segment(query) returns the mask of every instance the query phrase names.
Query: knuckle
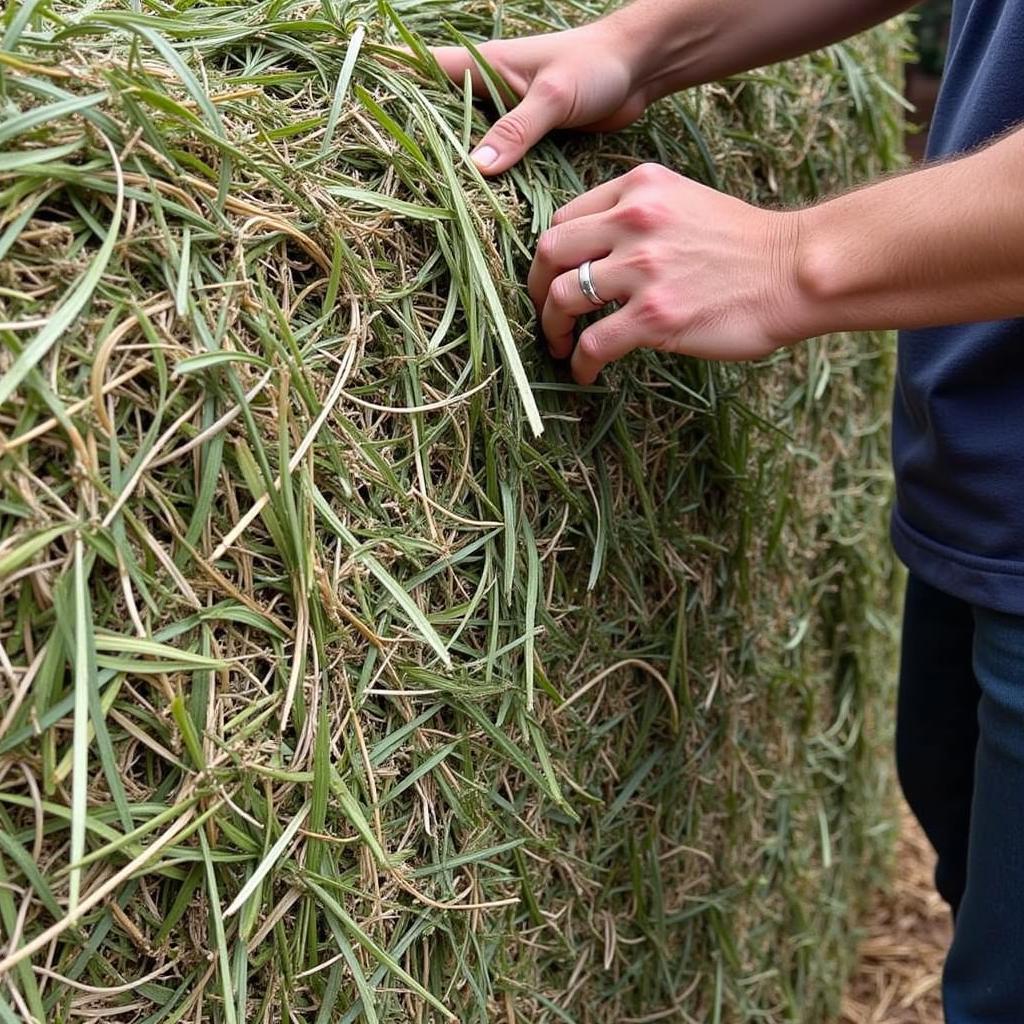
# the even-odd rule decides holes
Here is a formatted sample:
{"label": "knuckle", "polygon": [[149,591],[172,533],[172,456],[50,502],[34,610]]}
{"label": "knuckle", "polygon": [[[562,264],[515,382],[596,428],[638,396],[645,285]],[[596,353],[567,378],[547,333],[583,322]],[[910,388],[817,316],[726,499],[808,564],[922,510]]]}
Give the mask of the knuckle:
{"label": "knuckle", "polygon": [[563,275],[553,281],[550,291],[550,299],[557,308],[571,308],[575,303],[577,286],[569,276]]}
{"label": "knuckle", "polygon": [[604,343],[602,337],[596,330],[590,329],[582,334],[579,339],[578,344],[581,354],[589,359],[596,361],[603,361]]}
{"label": "knuckle", "polygon": [[561,236],[560,232],[552,228],[544,232],[538,240],[536,251],[536,260],[543,264],[550,264],[554,261],[558,249]]}
{"label": "knuckle", "polygon": [[645,202],[632,201],[621,204],[616,210],[617,219],[625,228],[640,232],[650,231],[657,227],[660,221],[659,209],[651,203]]}
{"label": "knuckle", "polygon": [[532,85],[531,91],[548,104],[559,106],[565,105],[569,99],[570,87],[565,81],[559,78],[550,76],[543,76],[536,79]]}
{"label": "knuckle", "polygon": [[675,324],[677,314],[676,303],[669,297],[656,293],[647,296],[641,300],[638,311],[638,318],[646,328],[659,332],[671,329]]}
{"label": "knuckle", "polygon": [[551,219],[551,226],[556,227],[566,222],[570,217],[572,207],[573,203],[569,203],[555,211]]}
{"label": "knuckle", "polygon": [[646,280],[658,269],[659,262],[653,249],[646,246],[642,246],[633,250],[627,258],[628,266]]}
{"label": "knuckle", "polygon": [[630,178],[642,185],[655,184],[663,180],[667,172],[666,168],[659,164],[651,162],[640,164],[629,173]]}
{"label": "knuckle", "polygon": [[493,131],[505,141],[517,146],[526,146],[530,139],[530,126],[528,118],[516,108],[507,114],[495,124]]}

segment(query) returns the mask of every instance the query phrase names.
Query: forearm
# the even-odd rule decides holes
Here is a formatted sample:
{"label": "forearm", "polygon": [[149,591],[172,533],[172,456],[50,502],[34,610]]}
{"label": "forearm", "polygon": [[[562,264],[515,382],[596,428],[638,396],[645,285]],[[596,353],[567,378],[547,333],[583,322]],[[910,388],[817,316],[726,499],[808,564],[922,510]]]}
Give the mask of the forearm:
{"label": "forearm", "polygon": [[1018,130],[983,150],[962,159],[903,175],[843,196],[795,215],[799,237],[797,249],[798,334],[807,336],[844,330],[922,327],[1024,316],[1024,130]]}
{"label": "forearm", "polygon": [[909,8],[915,0],[637,0],[604,19],[624,46],[632,49],[638,84],[652,100],[686,88],[805,53],[846,38]]}

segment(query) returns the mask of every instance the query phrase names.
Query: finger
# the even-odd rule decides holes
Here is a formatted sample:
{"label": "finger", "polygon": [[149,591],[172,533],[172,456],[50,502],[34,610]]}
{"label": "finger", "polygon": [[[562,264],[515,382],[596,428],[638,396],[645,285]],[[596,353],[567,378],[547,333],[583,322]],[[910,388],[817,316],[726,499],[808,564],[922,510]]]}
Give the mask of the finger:
{"label": "finger", "polygon": [[576,382],[582,385],[592,385],[605,366],[621,358],[643,344],[643,333],[628,305],[607,317],[597,321],[583,332],[572,355],[571,366],[572,374]]}
{"label": "finger", "polygon": [[454,46],[430,47],[432,54],[445,74],[456,84],[460,86],[464,84],[466,70],[472,75],[472,84],[474,95],[480,98],[486,98],[489,94],[482,74],[476,61],[470,51],[462,47]]}
{"label": "finger", "polygon": [[539,79],[533,82],[521,103],[497,121],[471,155],[480,171],[489,175],[499,174],[515,164],[550,131],[563,124],[567,116],[571,100],[561,87]]}
{"label": "finger", "polygon": [[527,282],[529,292],[537,309],[542,310],[552,283],[561,274],[576,268],[585,261],[602,259],[611,253],[613,244],[609,225],[601,217],[592,217],[575,221],[550,229],[541,236]]}
{"label": "finger", "polygon": [[552,226],[559,226],[571,221],[609,211],[617,205],[627,188],[624,180],[620,177],[596,187],[574,199],[556,211],[552,219]]}
{"label": "finger", "polygon": [[[572,352],[576,322],[579,317],[595,312],[598,308],[583,292],[580,286],[578,270],[571,270],[555,278],[551,285],[544,305],[541,322],[552,355],[558,359],[568,358]],[[593,281],[601,297],[609,301],[624,301],[628,299],[628,292],[624,277],[616,268],[614,258],[600,260],[592,264],[591,271]]]}

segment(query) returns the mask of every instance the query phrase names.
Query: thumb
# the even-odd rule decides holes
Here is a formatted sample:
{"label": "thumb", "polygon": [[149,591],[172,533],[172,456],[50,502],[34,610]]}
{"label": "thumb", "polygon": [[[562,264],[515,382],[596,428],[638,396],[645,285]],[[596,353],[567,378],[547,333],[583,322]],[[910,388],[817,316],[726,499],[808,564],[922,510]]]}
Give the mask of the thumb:
{"label": "thumb", "polygon": [[571,102],[566,90],[556,83],[545,80],[534,80],[520,104],[495,123],[472,153],[473,162],[486,176],[499,174],[515,164],[550,131],[564,124]]}

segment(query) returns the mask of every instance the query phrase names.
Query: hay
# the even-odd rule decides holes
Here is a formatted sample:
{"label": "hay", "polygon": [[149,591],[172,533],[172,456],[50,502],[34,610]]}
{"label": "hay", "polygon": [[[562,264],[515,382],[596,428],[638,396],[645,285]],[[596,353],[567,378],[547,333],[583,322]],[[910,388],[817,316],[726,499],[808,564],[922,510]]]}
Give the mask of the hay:
{"label": "hay", "polygon": [[463,1022],[818,1021],[835,1011],[850,956],[850,923],[885,840],[890,563],[883,544],[889,339],[831,338],[750,368],[638,355],[582,390],[539,351],[522,282],[532,241],[555,207],[585,187],[652,157],[760,203],[801,201],[894,164],[899,132],[888,85],[900,29],[672,100],[622,137],[549,143],[491,189],[463,155],[483,116],[429,64],[418,40],[547,29],[600,9],[588,3],[322,2],[121,6],[32,1],[7,7],[0,80],[0,431],[0,848],[0,1020],[133,1022]]}

